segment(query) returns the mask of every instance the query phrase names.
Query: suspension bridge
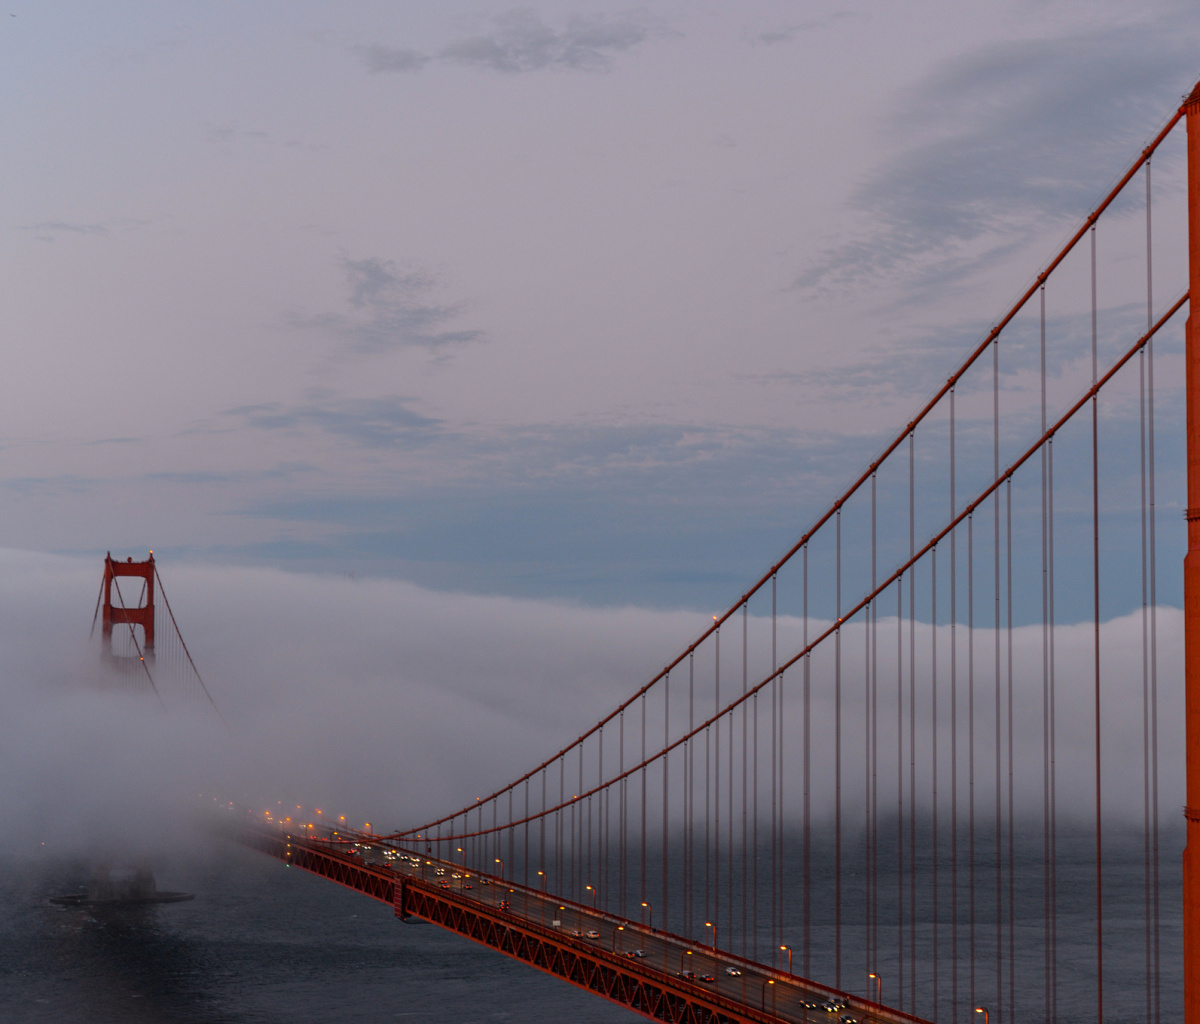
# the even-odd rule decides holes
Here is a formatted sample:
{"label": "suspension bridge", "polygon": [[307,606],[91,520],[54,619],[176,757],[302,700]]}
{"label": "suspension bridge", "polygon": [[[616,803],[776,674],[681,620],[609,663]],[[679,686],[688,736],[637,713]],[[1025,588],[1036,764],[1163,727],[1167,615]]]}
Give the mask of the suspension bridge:
{"label": "suspension bridge", "polygon": [[[1177,933],[1181,914],[1163,901],[1163,836],[1179,819],[1161,816],[1159,726],[1186,718],[1186,792],[1182,919],[1184,1020],[1200,1024],[1200,725],[1200,342],[1181,314],[1200,281],[1200,85],[1196,88],[987,334],[798,541],[690,644],[604,718],[505,786],[422,824],[384,833],[298,809],[295,816],[223,807],[219,826],[236,841],[392,906],[397,917],[429,920],[653,1019],[673,1022],[1135,1020],[1157,1024],[1178,1000],[1164,985],[1164,935]],[[1159,599],[1164,507],[1182,508],[1188,542],[1183,576],[1184,706],[1161,703],[1163,607]],[[1156,295],[1155,227],[1187,222],[1189,257],[1174,294]],[[1155,376],[1186,377],[1186,437],[1163,437]],[[103,623],[129,626],[128,667],[153,678],[140,643],[153,647],[152,633],[119,602]],[[1170,159],[1171,146],[1186,148],[1186,188],[1156,197],[1152,169]],[[154,564],[109,562],[103,594],[122,572],[141,578],[153,604]],[[1158,478],[1182,449],[1187,495],[1160,496]],[[1133,859],[1112,852],[1117,830],[1137,848]]]}

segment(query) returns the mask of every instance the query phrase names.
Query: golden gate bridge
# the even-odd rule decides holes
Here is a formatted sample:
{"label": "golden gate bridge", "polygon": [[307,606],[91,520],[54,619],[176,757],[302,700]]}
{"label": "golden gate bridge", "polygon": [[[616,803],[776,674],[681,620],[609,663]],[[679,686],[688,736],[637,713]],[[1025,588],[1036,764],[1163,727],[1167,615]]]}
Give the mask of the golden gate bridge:
{"label": "golden gate bridge", "polygon": [[[1178,919],[1161,898],[1158,516],[1155,354],[1200,282],[1200,89],[1198,85],[991,330],[798,541],[702,633],[608,715],[511,782],[425,823],[385,833],[312,813],[293,817],[223,806],[219,828],[237,841],[394,907],[397,917],[426,919],[656,1020],[683,1022],[1005,1020],[1162,1019],[1163,929]],[[1200,396],[1200,341],[1188,320],[1183,350],[1186,384],[1187,552],[1184,575],[1187,844],[1183,866],[1184,1020],[1200,1024],[1200,738]],[[1155,159],[1182,125],[1187,134],[1188,285],[1162,302],[1154,295]],[[1105,829],[1137,804],[1139,863],[1115,872]],[[138,670],[152,675],[139,642],[153,648],[153,615],[105,605],[105,631],[127,624]],[[119,575],[141,577],[153,608],[154,565],[107,559],[103,598]],[[1140,266],[1124,254],[1106,268],[1107,251],[1128,242],[1131,210],[1142,220]],[[1114,932],[1110,907],[1125,908]],[[1127,926],[1132,898],[1139,927]]]}

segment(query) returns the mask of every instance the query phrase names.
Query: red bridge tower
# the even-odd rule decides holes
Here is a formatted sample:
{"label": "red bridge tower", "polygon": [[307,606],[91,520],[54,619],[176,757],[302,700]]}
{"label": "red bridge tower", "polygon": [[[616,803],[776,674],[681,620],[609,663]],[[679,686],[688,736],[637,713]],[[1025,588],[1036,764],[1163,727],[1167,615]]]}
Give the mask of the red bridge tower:
{"label": "red bridge tower", "polygon": [[[143,654],[148,657],[154,653],[155,637],[154,616],[155,561],[151,550],[148,560],[135,563],[130,556],[125,562],[114,561],[110,553],[106,553],[102,598],[102,640],[106,654],[112,656],[112,632],[114,624],[126,624],[141,625],[144,631]],[[121,591],[118,583],[118,604],[115,608],[112,601],[115,580],[119,577],[135,577],[144,581],[145,603],[140,603],[141,586],[134,595]],[[126,603],[131,597],[139,603],[131,607]]]}

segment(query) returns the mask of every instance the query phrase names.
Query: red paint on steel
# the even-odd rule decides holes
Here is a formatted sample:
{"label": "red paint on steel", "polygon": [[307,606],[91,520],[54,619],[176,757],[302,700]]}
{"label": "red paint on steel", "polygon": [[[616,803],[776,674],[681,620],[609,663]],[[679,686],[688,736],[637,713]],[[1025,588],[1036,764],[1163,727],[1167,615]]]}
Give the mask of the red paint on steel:
{"label": "red paint on steel", "polygon": [[[1183,857],[1184,1024],[1200,1024],[1200,864],[1196,864],[1200,853],[1200,519],[1195,518],[1200,507],[1200,336],[1200,325],[1190,310],[1186,333],[1187,526],[1188,546],[1184,562],[1186,763],[1186,796],[1187,842]],[[1189,286],[1195,295],[1200,287],[1200,84],[1185,101],[1188,163]]]}
{"label": "red paint on steel", "polygon": [[[654,968],[643,962],[568,936],[561,931],[422,880],[401,874],[387,866],[372,864],[327,842],[294,835],[247,820],[221,829],[228,837],[248,847],[392,905],[398,918],[420,917],[652,1019],[677,1024],[780,1024],[784,1019]],[[895,1024],[927,1024],[920,1019],[894,1010],[873,1007],[872,1012]],[[741,962],[765,971],[770,969],[722,952],[722,960]],[[820,986],[812,987],[855,1003],[854,997]],[[642,930],[632,920],[625,923],[630,931]],[[599,914],[606,921],[620,920],[609,914]],[[660,931],[653,934],[675,938]]]}
{"label": "red paint on steel", "polygon": [[[108,552],[105,559],[104,579],[102,590],[103,602],[102,635],[105,652],[111,654],[113,626],[123,624],[142,625],[144,632],[143,650],[153,653],[155,641],[154,610],[155,566],[152,552],[147,561],[133,562],[131,558],[124,562],[115,561]],[[128,599],[129,595],[121,593],[118,606],[114,607],[112,600],[115,580],[120,577],[130,577],[143,579],[146,591],[146,604],[140,607],[127,607],[124,599]]]}

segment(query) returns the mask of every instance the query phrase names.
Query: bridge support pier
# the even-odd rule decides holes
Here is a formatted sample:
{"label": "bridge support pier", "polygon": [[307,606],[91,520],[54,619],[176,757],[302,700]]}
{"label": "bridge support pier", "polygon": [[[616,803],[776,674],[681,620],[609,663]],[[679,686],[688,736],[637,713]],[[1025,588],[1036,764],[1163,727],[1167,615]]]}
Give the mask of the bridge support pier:
{"label": "bridge support pier", "polygon": [[1200,322],[1194,312],[1200,296],[1200,84],[1185,101],[1188,165],[1189,284],[1190,298],[1186,335],[1187,526],[1188,544],[1184,564],[1186,765],[1186,796],[1187,842],[1183,859],[1184,1024],[1200,1024]]}

